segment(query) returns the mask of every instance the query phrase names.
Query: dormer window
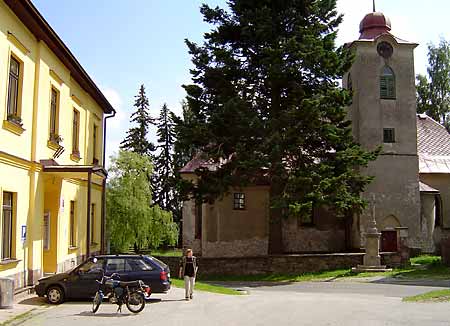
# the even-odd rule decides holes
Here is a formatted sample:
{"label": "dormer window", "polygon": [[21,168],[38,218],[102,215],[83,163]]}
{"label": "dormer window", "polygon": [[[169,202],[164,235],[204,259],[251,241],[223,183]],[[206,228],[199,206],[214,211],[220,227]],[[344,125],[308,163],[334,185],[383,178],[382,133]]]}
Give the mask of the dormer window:
{"label": "dormer window", "polygon": [[395,99],[396,97],[395,80],[395,76],[393,71],[390,67],[386,66],[385,66],[381,74],[380,79],[380,98],[383,99]]}

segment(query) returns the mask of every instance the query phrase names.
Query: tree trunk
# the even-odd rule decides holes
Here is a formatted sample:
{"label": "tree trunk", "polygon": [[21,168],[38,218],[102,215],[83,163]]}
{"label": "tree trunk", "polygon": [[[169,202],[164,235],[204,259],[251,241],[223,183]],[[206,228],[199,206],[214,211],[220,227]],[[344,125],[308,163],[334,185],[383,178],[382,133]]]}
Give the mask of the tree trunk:
{"label": "tree trunk", "polygon": [[278,197],[281,193],[282,187],[278,184],[276,182],[272,182],[270,189],[270,199],[269,220],[269,246],[268,250],[270,255],[277,254],[281,254],[284,252],[282,234],[282,209],[273,207],[273,199]]}

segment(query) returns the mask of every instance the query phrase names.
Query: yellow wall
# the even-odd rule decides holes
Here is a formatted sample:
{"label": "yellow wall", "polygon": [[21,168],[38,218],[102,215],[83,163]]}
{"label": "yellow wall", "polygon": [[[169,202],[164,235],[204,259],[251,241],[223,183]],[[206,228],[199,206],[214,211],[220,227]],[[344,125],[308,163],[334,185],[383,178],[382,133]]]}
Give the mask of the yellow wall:
{"label": "yellow wall", "polygon": [[[11,276],[16,278],[25,268],[30,273],[54,272],[64,267],[66,261],[86,254],[86,215],[87,193],[86,183],[87,175],[59,175],[43,172],[40,161],[52,159],[57,147],[49,145],[50,127],[50,104],[51,88],[54,87],[59,93],[57,132],[63,139],[64,153],[54,160],[60,165],[93,165],[93,125],[97,125],[97,159],[102,163],[103,110],[72,77],[70,72],[44,42],[38,41],[14,14],[4,2],[0,0],[0,202],[4,191],[14,192],[16,201],[14,240],[15,246],[13,255],[16,261],[8,264],[0,263],[0,276]],[[19,113],[22,119],[23,129],[11,127],[7,120],[7,104],[9,65],[9,59],[12,54],[21,62],[19,105]],[[76,200],[78,208],[77,212],[78,244],[77,249],[69,250],[69,224],[70,200]],[[72,124],[74,107],[80,112],[79,146],[80,160],[72,160]],[[101,187],[95,184],[92,188],[92,203],[96,204],[96,229],[95,241],[100,244],[101,202]],[[50,211],[51,229],[51,242],[49,251],[43,251],[43,216],[46,211]],[[27,225],[27,240],[24,247],[20,242],[20,225]],[[91,252],[99,251],[101,245],[95,245],[90,248]],[[0,222],[2,213],[0,208]]]}

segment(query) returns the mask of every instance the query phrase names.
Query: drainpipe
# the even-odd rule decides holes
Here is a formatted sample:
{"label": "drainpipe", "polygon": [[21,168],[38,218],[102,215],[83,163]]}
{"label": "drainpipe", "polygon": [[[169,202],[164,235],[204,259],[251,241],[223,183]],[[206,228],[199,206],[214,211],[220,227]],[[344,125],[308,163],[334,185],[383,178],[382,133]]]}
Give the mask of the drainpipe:
{"label": "drainpipe", "polygon": [[[107,176],[105,175],[102,182],[102,197],[101,220],[101,253],[104,254],[106,253],[106,180]],[[107,119],[114,117],[117,111],[113,110],[112,114],[104,118],[103,123],[103,148],[102,165],[105,170],[106,152],[106,125]]]}
{"label": "drainpipe", "polygon": [[92,171],[88,171],[87,196],[87,209],[86,230],[86,259],[90,257],[90,247],[91,241],[90,237],[91,211],[91,196],[92,176]]}

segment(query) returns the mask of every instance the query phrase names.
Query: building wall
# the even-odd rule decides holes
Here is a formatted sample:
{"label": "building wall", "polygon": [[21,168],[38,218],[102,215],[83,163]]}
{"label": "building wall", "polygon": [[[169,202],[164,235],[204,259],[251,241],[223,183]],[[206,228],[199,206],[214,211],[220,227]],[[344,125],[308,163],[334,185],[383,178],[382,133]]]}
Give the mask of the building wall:
{"label": "building wall", "polygon": [[[49,143],[50,129],[50,99],[52,86],[59,92],[57,128],[57,133],[62,136],[64,151],[62,155],[54,160],[60,165],[92,165],[94,148],[93,139],[93,125],[97,124],[97,160],[102,163],[103,113],[102,109],[72,77],[70,71],[42,41],[38,41],[14,14],[4,2],[0,0],[0,181],[0,201],[3,191],[15,192],[16,205],[14,229],[14,261],[0,262],[0,277],[12,277],[16,279],[16,288],[24,285],[24,274],[30,284],[45,272],[56,272],[68,267],[67,261],[78,260],[86,254],[86,211],[87,191],[86,184],[87,174],[54,174],[43,172],[40,161],[52,159],[57,147]],[[11,54],[21,63],[19,87],[19,114],[22,120],[22,128],[10,123],[7,118],[7,104],[9,65]],[[79,206],[77,223],[79,238],[77,248],[72,250],[68,249],[68,240],[69,206],[62,207],[62,203],[68,204],[70,198],[75,198]],[[100,246],[101,200],[101,187],[95,184],[92,188],[92,203],[96,204],[96,245],[91,246],[91,252],[97,252]],[[72,124],[74,107],[80,112],[80,135],[79,139],[80,159],[72,157]],[[43,216],[47,210],[51,215],[51,250],[43,251]],[[20,239],[21,225],[27,225],[27,238],[23,247]],[[102,184],[98,178],[94,182]],[[3,215],[0,209],[0,222]]]}
{"label": "building wall", "polygon": [[[372,150],[382,145],[382,154],[363,171],[368,175],[374,176],[375,180],[368,186],[364,195],[366,200],[375,203],[375,213],[377,224],[381,226],[387,218],[393,220],[392,216],[404,227],[408,227],[410,236],[409,246],[421,248],[424,244],[420,235],[420,199],[418,179],[417,137],[415,95],[415,79],[413,50],[416,44],[398,44],[391,36],[382,36],[373,41],[355,41],[352,47],[355,51],[355,61],[350,71],[354,95],[349,117],[352,121],[355,140],[367,149]],[[389,66],[394,72],[396,80],[396,100],[380,99],[380,89],[379,82],[381,72],[385,65]],[[363,246],[364,240],[361,236],[364,232],[368,221],[373,215],[373,204],[370,205],[356,221],[353,234],[355,247]],[[377,44],[382,41],[390,42],[394,49],[392,58],[385,59],[377,53]],[[383,128],[395,128],[395,143],[383,143]]]}
{"label": "building wall", "polygon": [[[222,199],[217,201],[213,205],[203,204],[202,245],[202,252],[203,256],[214,256],[218,257],[237,256],[255,256],[266,255],[268,252],[268,232],[269,210],[269,196],[268,187],[247,187],[242,190],[238,190],[232,191]],[[233,209],[233,192],[241,192],[245,193],[245,210],[237,210]]]}
{"label": "building wall", "polygon": [[445,228],[450,228],[450,174],[433,174],[429,173],[425,174],[423,172],[420,176],[420,181],[438,190],[439,190],[442,202],[443,210],[442,214],[443,216],[442,226]]}

